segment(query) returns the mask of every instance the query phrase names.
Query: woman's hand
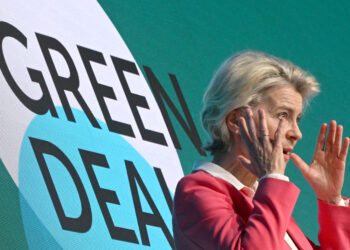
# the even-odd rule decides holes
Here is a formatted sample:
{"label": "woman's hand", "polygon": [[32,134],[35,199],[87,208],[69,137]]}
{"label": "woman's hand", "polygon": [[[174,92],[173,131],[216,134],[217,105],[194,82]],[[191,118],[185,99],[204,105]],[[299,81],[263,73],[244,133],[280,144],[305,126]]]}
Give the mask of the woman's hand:
{"label": "woman's hand", "polygon": [[343,127],[340,125],[337,126],[335,121],[330,121],[328,137],[326,139],[327,124],[322,124],[318,138],[315,151],[311,165],[309,166],[297,155],[293,153],[291,157],[296,166],[299,168],[303,175],[313,188],[317,195],[318,199],[334,204],[338,204],[341,199],[341,192],[344,180],[345,166],[349,145],[349,139],[347,136],[342,144],[342,139]]}
{"label": "woman's hand", "polygon": [[245,144],[251,159],[248,159],[242,155],[239,155],[238,158],[242,165],[250,171],[254,175],[259,178],[267,174],[274,173],[284,174],[286,165],[284,160],[282,143],[283,119],[279,121],[278,127],[275,133],[273,143],[270,142],[264,111],[263,109],[259,109],[258,113],[259,117],[259,131],[255,127],[252,111],[248,108],[245,112],[245,118],[240,116],[238,123],[241,135],[241,139]]}

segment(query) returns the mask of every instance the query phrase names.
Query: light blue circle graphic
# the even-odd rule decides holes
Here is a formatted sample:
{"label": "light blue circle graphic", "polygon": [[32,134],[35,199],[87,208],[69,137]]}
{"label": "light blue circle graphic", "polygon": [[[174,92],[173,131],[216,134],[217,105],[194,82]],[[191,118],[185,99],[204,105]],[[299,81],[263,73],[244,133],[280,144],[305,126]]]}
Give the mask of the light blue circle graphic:
{"label": "light blue circle graphic", "polygon": [[[172,229],[171,214],[157,177],[152,166],[120,135],[109,131],[105,123],[99,122],[101,129],[93,127],[83,111],[73,110],[74,117],[76,122],[67,121],[63,108],[56,108],[60,118],[55,118],[48,114],[35,117],[28,127],[23,139],[20,155],[19,168],[19,183],[21,208],[25,232],[30,249],[172,249],[165,235],[160,227],[146,225],[150,246],[143,246],[137,219],[125,161],[131,161],[135,167],[161,216],[172,235]],[[78,175],[86,192],[91,209],[92,221],[90,229],[85,232],[77,232],[63,229],[60,223],[32,145],[29,138],[33,138],[49,142],[62,151],[72,164]],[[115,192],[120,204],[105,203],[112,218],[114,226],[134,230],[139,244],[112,239],[92,185],[78,149],[85,150],[104,155],[108,163],[109,169],[94,164],[92,168],[100,187]],[[54,156],[49,154],[44,154],[44,158],[65,215],[72,218],[78,218],[82,211],[82,207],[77,188],[69,172],[62,162]],[[136,185],[143,212],[152,214],[152,210],[139,185]]]}

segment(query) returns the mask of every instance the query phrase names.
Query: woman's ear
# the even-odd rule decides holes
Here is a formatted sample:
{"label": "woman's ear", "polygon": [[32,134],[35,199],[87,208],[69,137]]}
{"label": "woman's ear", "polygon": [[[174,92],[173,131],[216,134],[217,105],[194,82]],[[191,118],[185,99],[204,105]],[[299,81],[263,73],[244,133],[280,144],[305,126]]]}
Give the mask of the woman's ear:
{"label": "woman's ear", "polygon": [[239,113],[238,110],[232,110],[226,117],[226,125],[231,135],[240,134],[240,132],[238,124]]}

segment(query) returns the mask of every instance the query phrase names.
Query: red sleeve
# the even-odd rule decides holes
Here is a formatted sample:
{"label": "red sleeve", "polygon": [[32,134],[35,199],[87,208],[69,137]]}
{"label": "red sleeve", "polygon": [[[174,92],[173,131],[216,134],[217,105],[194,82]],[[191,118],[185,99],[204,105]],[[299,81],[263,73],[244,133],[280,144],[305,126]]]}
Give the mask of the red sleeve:
{"label": "red sleeve", "polygon": [[349,249],[350,245],[350,228],[349,224],[350,218],[350,208],[341,206],[333,205],[320,200],[318,200],[319,213],[318,216],[320,227],[319,236],[318,234],[320,244],[322,249]]}
{"label": "red sleeve", "polygon": [[[244,200],[234,193],[240,193],[228,183],[204,173],[194,176],[198,173],[184,177],[178,184],[174,200],[174,213],[175,223],[174,234],[176,246],[180,249],[189,249],[183,246],[185,241],[190,241],[199,248],[208,249],[283,249],[282,244],[285,244],[284,237],[296,201],[299,194],[299,190],[293,183],[273,178],[266,178],[261,181],[253,200],[254,208],[245,207]],[[244,217],[244,212],[249,214]],[[246,209],[251,209],[251,211],[247,212]],[[180,230],[180,234],[175,232]]]}

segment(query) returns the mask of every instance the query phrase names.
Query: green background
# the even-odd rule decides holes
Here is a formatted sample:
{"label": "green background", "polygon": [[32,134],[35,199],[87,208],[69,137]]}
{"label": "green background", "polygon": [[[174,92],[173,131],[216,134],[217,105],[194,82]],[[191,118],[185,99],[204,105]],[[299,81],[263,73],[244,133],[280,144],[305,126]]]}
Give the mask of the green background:
{"label": "green background", "polygon": [[[150,67],[177,106],[181,110],[169,78],[168,73],[175,74],[181,87],[184,96],[203,142],[206,138],[198,120],[202,103],[201,99],[204,91],[213,74],[223,60],[232,54],[242,50],[252,49],[266,52],[291,61],[315,75],[321,84],[321,92],[312,102],[301,122],[303,138],[297,145],[296,150],[307,162],[311,160],[320,124],[334,119],[345,126],[345,134],[349,136],[350,119],[348,115],[348,106],[350,102],[348,98],[350,69],[348,59],[350,52],[349,20],[350,2],[346,1],[263,1],[124,1],[101,0],[99,2],[123,38],[140,67],[145,65]],[[0,231],[0,249],[27,249],[20,213],[18,190],[0,160]],[[290,162],[287,168],[287,175],[302,191],[293,215],[302,230],[308,237],[317,243],[317,206],[316,197],[311,188],[294,165]],[[170,113],[182,147],[178,152],[185,175],[190,172],[193,161],[202,157],[198,153],[179,124]],[[346,174],[343,195],[350,197],[350,169]]]}
{"label": "green background", "polygon": [[[350,2],[346,1],[257,1],[133,1],[119,2],[111,0],[100,0],[99,2],[120,33],[141,68],[144,65],[149,66],[177,105],[178,109],[181,109],[167,73],[175,73],[203,142],[207,139],[198,120],[202,104],[202,96],[213,74],[224,59],[239,51],[250,49],[266,52],[291,61],[314,75],[321,84],[321,92],[311,103],[302,119],[300,126],[303,133],[303,139],[297,144],[295,151],[310,163],[320,125],[333,119],[344,125],[345,135],[350,136],[350,119],[347,113],[350,102],[348,98],[350,69],[348,59],[350,52],[350,22],[349,18]],[[287,176],[302,190],[293,215],[303,232],[316,243],[318,230],[317,215],[317,201],[314,192],[291,161],[287,168]],[[194,160],[201,158],[173,115],[173,122],[182,147],[178,152],[185,174],[189,174]],[[343,195],[350,196],[350,169],[346,174]]]}

